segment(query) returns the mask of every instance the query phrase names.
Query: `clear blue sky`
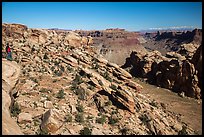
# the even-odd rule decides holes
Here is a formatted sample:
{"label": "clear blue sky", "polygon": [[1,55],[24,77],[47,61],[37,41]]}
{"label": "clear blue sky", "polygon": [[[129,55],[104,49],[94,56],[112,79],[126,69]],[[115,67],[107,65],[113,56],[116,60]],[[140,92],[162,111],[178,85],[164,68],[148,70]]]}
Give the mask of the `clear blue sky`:
{"label": "clear blue sky", "polygon": [[18,23],[26,25],[30,28],[51,28],[70,29],[74,30],[78,29],[89,30],[100,30],[110,28],[123,28],[130,31],[136,31],[144,29],[153,28],[163,27],[182,26],[193,26],[198,28],[202,28],[202,2],[2,2],[2,23]]}

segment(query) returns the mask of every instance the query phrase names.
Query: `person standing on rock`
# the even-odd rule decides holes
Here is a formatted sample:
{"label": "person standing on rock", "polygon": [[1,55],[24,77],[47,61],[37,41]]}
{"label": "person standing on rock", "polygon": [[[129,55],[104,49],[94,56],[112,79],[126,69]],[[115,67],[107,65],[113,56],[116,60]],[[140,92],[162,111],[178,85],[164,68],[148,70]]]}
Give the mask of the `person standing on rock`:
{"label": "person standing on rock", "polygon": [[10,46],[7,44],[6,48],[7,58],[6,56],[7,60],[8,60],[12,61],[12,57],[11,50]]}

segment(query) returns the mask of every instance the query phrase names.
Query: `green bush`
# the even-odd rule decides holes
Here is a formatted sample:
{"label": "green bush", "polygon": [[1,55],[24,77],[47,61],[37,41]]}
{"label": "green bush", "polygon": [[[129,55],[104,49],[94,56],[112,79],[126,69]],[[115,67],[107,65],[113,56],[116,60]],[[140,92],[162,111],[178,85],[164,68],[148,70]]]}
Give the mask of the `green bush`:
{"label": "green bush", "polygon": [[63,92],[65,91],[62,89],[57,93],[57,96],[55,96],[59,99],[61,99],[66,98],[63,96],[67,94]]}
{"label": "green bush", "polygon": [[87,128],[89,127],[84,127],[84,129],[80,130],[80,135],[91,135],[92,132],[91,129]]}
{"label": "green bush", "polygon": [[131,129],[129,129],[125,127],[125,128],[120,129],[120,131],[122,134],[123,135],[127,135],[127,132]]}
{"label": "green bush", "polygon": [[17,102],[15,102],[11,108],[11,115],[15,117],[21,113],[21,110]]}
{"label": "green bush", "polygon": [[96,122],[102,124],[104,124],[106,121],[106,116],[105,115],[101,115],[101,117],[96,119]]}
{"label": "green bush", "polygon": [[114,90],[117,90],[117,86],[113,84],[111,84],[110,88]]}
{"label": "green bush", "polygon": [[178,135],[188,135],[187,129],[186,125],[183,125],[182,128],[178,133]]}
{"label": "green bush", "polygon": [[138,117],[144,124],[146,124],[150,121],[152,120],[150,119],[149,119],[147,115],[146,114],[142,114],[142,115]]}
{"label": "green bush", "polygon": [[79,104],[76,108],[78,111],[79,112],[83,112],[84,110],[83,106]]}
{"label": "green bush", "polygon": [[72,120],[72,116],[69,112],[65,117],[65,122],[71,122]]}
{"label": "green bush", "polygon": [[44,88],[40,89],[39,93],[40,92],[45,93],[48,93],[49,89]]}
{"label": "green bush", "polygon": [[84,83],[83,82],[83,81],[80,75],[76,75],[74,80],[73,81],[78,84]]}
{"label": "green bush", "polygon": [[109,106],[113,104],[112,103],[109,99],[109,101],[105,102],[105,106]]}
{"label": "green bush", "polygon": [[84,118],[83,113],[78,113],[75,117],[75,121],[81,123],[85,122],[84,121]]}
{"label": "green bush", "polygon": [[43,129],[37,129],[39,130],[35,133],[38,135],[50,135],[47,130]]}
{"label": "green bush", "polygon": [[108,124],[115,125],[119,120],[119,118],[115,118],[111,116],[109,119],[109,120]]}
{"label": "green bush", "polygon": [[84,89],[82,88],[78,88],[75,90],[75,94],[79,96],[77,97],[81,100],[85,100],[86,96],[86,93]]}

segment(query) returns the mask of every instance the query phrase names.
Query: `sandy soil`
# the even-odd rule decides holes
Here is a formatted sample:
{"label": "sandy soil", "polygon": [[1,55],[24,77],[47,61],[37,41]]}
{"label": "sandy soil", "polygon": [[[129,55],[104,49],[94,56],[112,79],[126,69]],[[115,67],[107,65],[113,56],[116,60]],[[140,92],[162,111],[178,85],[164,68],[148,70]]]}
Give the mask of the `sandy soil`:
{"label": "sandy soil", "polygon": [[145,82],[138,80],[140,79],[136,79],[134,80],[143,86],[142,92],[141,93],[147,96],[152,99],[154,99],[159,103],[163,103],[167,106],[166,108],[167,110],[176,114],[180,116],[182,122],[186,123],[200,135],[202,135],[202,100],[198,100],[191,98],[186,97],[182,97],[178,96],[178,94],[167,89],[162,88],[152,85],[148,84]]}

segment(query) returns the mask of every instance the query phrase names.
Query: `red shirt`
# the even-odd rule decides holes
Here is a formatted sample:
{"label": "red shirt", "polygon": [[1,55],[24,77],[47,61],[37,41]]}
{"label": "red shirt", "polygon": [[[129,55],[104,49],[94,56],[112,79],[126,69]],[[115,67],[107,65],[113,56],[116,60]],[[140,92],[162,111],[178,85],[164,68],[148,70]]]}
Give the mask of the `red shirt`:
{"label": "red shirt", "polygon": [[8,46],[7,52],[11,52],[10,46],[9,48]]}

